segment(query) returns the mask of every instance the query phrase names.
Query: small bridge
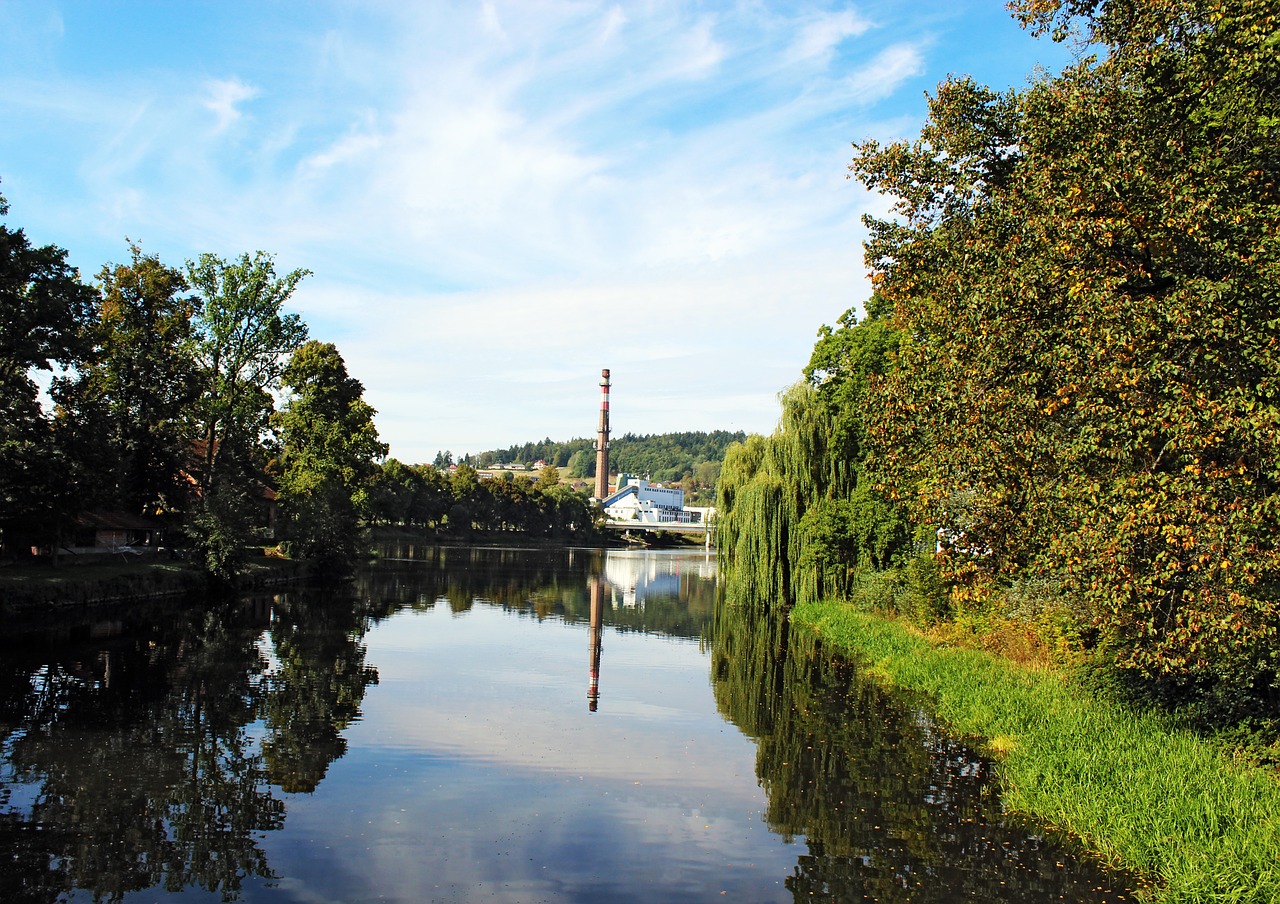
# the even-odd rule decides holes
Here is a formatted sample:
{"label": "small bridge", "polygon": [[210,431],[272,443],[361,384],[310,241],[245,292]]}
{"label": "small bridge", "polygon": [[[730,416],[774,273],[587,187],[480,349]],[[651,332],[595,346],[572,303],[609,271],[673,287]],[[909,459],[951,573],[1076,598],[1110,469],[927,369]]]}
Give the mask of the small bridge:
{"label": "small bridge", "polygon": [[653,522],[604,520],[601,525],[605,529],[618,534],[660,532],[700,536],[705,538],[705,545],[710,548],[715,532],[714,524],[703,522]]}

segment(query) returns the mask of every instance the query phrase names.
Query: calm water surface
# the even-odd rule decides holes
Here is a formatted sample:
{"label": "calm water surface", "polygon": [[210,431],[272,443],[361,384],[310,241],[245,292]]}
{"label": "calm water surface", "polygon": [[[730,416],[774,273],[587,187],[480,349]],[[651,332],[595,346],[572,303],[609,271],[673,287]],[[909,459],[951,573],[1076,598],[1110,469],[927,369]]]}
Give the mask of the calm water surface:
{"label": "calm water surface", "polygon": [[2,901],[609,901],[1123,901],[1121,881],[1075,859],[1035,828],[1003,818],[990,764],[937,730],[917,704],[887,695],[777,622],[738,604],[717,605],[714,560],[700,552],[400,548],[348,584],[260,596],[220,605],[173,603],[144,623],[104,619],[11,638],[0,660],[0,893]]}

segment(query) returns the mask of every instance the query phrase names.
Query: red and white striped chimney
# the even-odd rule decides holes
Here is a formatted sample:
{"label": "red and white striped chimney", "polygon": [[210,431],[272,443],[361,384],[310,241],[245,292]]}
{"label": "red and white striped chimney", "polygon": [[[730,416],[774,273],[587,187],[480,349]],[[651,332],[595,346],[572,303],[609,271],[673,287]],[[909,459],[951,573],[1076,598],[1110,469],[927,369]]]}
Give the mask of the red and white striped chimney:
{"label": "red and white striped chimney", "polygon": [[608,477],[609,461],[608,448],[610,427],[609,418],[610,369],[602,369],[601,385],[601,404],[598,437],[596,448],[596,478],[595,497],[602,500],[608,495]]}

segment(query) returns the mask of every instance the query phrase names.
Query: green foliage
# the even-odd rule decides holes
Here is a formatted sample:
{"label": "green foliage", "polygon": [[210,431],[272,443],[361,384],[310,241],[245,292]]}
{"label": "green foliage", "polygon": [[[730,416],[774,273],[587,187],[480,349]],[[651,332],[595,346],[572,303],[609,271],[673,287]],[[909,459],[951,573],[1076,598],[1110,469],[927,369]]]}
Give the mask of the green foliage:
{"label": "green foliage", "polygon": [[853,569],[884,569],[890,567],[911,540],[910,526],[899,508],[889,503],[867,480],[856,486],[846,500],[821,499],[805,513],[800,522],[804,548],[801,559],[803,565],[824,569],[841,565]]}
{"label": "green foliage", "polygon": [[285,407],[272,418],[281,438],[279,496],[283,535],[293,554],[320,564],[347,563],[355,556],[360,519],[372,513],[371,494],[379,460],[387,454],[387,446],[380,442],[373,421],[374,410],[363,399],[364,385],[348,375],[343,359],[334,344],[310,340],[297,349],[281,375],[289,396]]}
{"label": "green foliage", "polygon": [[[197,562],[216,580],[233,581],[255,530],[268,526],[272,455],[276,451],[285,540],[304,558],[337,561],[353,553],[358,521],[389,508],[419,522],[439,522],[452,500],[437,474],[380,473],[375,461],[384,455],[359,383],[348,376],[335,346],[304,342],[308,331],[299,316],[282,309],[308,270],[276,276],[272,256],[261,252],[226,261],[207,253],[179,272],[131,243],[129,263],[106,265],[99,274],[99,291],[80,283],[61,248],[32,248],[22,231],[0,226],[0,537],[9,553],[41,544],[55,550],[73,515],[95,507],[182,520]],[[62,370],[53,380],[54,417],[43,412],[32,375],[35,370]],[[282,378],[292,391],[288,408],[273,419],[284,448],[277,449],[272,417]]]}
{"label": "green foliage", "polygon": [[909,551],[912,528],[900,506],[889,499],[877,482],[864,456],[864,398],[889,367],[898,336],[882,320],[872,317],[859,324],[852,310],[843,316],[839,330],[823,327],[804,381],[783,393],[780,427],[770,438],[752,437],[744,444],[729,447],[720,476],[718,501],[719,547],[732,587],[749,597],[786,605],[797,600],[847,594],[859,570],[888,567]]}
{"label": "green foliage", "polygon": [[719,430],[708,432],[680,432],[663,434],[641,435],[625,433],[610,440],[610,465],[614,472],[644,475],[656,482],[677,482],[687,474],[695,474],[699,464],[722,461],[729,444],[745,439],[745,433]]}
{"label": "green foliage", "polygon": [[369,514],[372,521],[390,524],[404,523],[408,521],[410,508],[421,482],[417,471],[394,458],[387,458],[374,476],[369,496]]}
{"label": "green foliage", "polygon": [[574,451],[570,457],[567,466],[567,475],[571,478],[586,479],[594,476],[595,462],[595,456],[590,449],[579,448]]}
{"label": "green foliage", "polygon": [[371,487],[372,512],[375,519],[385,524],[430,528],[442,535],[469,535],[476,530],[491,533],[517,532],[533,537],[559,537],[586,540],[595,538],[598,513],[586,495],[559,481],[558,470],[549,465],[535,478],[504,472],[491,479],[482,479],[472,466],[461,465],[449,476],[430,466],[407,467],[394,459],[387,461]]}
{"label": "green foliage", "polygon": [[[656,482],[676,484],[687,479],[692,482],[685,492],[714,491],[716,471],[708,469],[722,461],[729,444],[745,440],[744,432],[713,431],[641,435],[626,433],[610,440],[610,464],[612,472],[644,475]],[[566,471],[568,477],[581,479],[595,477],[594,439],[578,438],[563,442],[554,442],[549,437],[540,442],[532,442],[482,453],[477,457],[482,466],[519,463],[528,466],[539,460]]]}
{"label": "green foliage", "polygon": [[1171,902],[1271,902],[1280,898],[1280,829],[1272,815],[1280,805],[1280,785],[1265,771],[1229,761],[1217,746],[1149,713],[1137,712],[1079,686],[1058,672],[1026,670],[977,650],[935,647],[902,625],[863,614],[838,603],[799,605],[791,614],[796,633],[811,633],[874,669],[881,679],[899,687],[927,694],[933,709],[953,733],[989,738],[992,750],[999,753],[1004,800],[1011,810],[1027,813],[1073,833],[1093,849],[1161,883],[1150,892],[1156,900]]}
{"label": "green foliage", "polygon": [[131,244],[131,262],[104,266],[98,276],[101,297],[95,322],[86,326],[84,338],[93,351],[72,376],[54,380],[52,394],[58,405],[58,425],[66,443],[76,443],[75,458],[80,466],[80,495],[86,505],[150,516],[186,509],[189,488],[181,473],[194,441],[187,415],[197,399],[198,389],[193,350],[193,317],[198,307],[194,299],[182,293],[188,288],[183,274]]}
{"label": "green foliage", "polygon": [[[253,519],[236,516],[221,526],[210,523],[224,512],[248,511],[249,503],[231,508],[215,500],[260,496],[265,477],[262,445],[274,406],[271,393],[278,389],[288,356],[306,340],[307,328],[298,315],[284,313],[282,307],[308,270],[297,270],[277,278],[272,257],[260,251],[251,256],[246,253],[230,263],[208,253],[187,264],[187,281],[201,295],[202,305],[195,322],[194,352],[201,390],[192,412],[194,432],[200,441],[198,461],[191,467],[204,502],[196,530],[198,542],[208,548],[208,537],[218,537],[223,544],[246,543]],[[233,562],[235,557],[218,557],[212,563]]]}
{"label": "green foliage", "polygon": [[909,556],[900,556],[893,566],[881,569],[859,571],[850,582],[846,596],[849,603],[862,610],[903,617],[918,627],[930,627],[955,616],[950,585],[940,568],[938,561],[931,549],[926,549]]}
{"label": "green foliage", "polygon": [[1051,578],[1088,605],[1088,617],[1117,664],[1176,693],[1199,694],[1209,685],[1242,699],[1279,700],[1280,549],[1274,542],[1280,483],[1280,238],[1279,156],[1280,80],[1277,9],[1269,2],[1044,2],[1016,3],[1023,20],[1061,35],[1078,23],[1100,52],[1052,78],[1043,77],[1021,92],[998,93],[962,79],[940,85],[919,140],[885,146],[860,144],[851,170],[866,184],[896,198],[895,220],[871,220],[866,259],[901,337],[896,368],[873,386],[866,434],[886,484],[911,503],[915,521],[939,523],[957,543],[945,563],[949,580],[993,586],[1027,578]]}
{"label": "green foliage", "polygon": [[[299,269],[277,278],[272,256],[259,251],[251,257],[246,253],[230,263],[208,253],[187,264],[187,279],[203,300],[196,324],[196,356],[203,385],[195,416],[199,435],[204,445],[199,484],[204,493],[217,484],[230,464],[245,461],[245,452],[255,448],[266,429],[273,406],[270,393],[277,389],[288,357],[307,339],[307,328],[298,315],[284,313],[282,307],[309,271]],[[246,477],[242,469],[232,479]]]}
{"label": "green foliage", "polygon": [[246,540],[257,521],[258,507],[245,489],[233,482],[227,481],[218,484],[207,494],[200,498],[187,524],[187,529],[197,561],[214,581],[228,584],[234,581],[244,564]]}
{"label": "green foliage", "polygon": [[[72,468],[64,449],[57,445],[49,420],[41,408],[33,371],[75,366],[86,356],[85,327],[91,320],[97,293],[80,281],[77,271],[66,263],[66,251],[53,245],[33,247],[23,231],[0,223],[0,538],[11,553],[55,537],[60,515],[74,508],[74,500],[67,498]],[[0,216],[9,210],[0,197]]]}
{"label": "green foliage", "polygon": [[917,554],[906,561],[904,569],[904,597],[910,607],[910,613],[918,624],[929,624],[953,614],[947,585],[940,571],[937,558],[928,551]]}
{"label": "green foliage", "polygon": [[371,519],[384,524],[429,527],[435,527],[442,521],[452,502],[452,495],[447,476],[432,466],[408,466],[392,458],[386,460],[374,476],[369,494]]}

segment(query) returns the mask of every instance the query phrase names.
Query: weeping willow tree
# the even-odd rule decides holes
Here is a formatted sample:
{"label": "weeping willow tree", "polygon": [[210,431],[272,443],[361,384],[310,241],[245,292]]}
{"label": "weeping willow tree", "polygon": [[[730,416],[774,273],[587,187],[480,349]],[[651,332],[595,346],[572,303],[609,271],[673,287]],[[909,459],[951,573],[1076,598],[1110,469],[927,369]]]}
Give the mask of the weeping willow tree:
{"label": "weeping willow tree", "polygon": [[858,568],[883,568],[909,547],[910,526],[876,484],[865,456],[864,409],[870,385],[888,368],[898,339],[873,301],[868,304],[870,316],[860,324],[853,311],[847,312],[836,329],[823,327],[804,378],[781,395],[782,411],[778,429],[769,437],[753,436],[728,448],[718,490],[720,556],[734,597],[788,606],[799,600],[846,594]]}

